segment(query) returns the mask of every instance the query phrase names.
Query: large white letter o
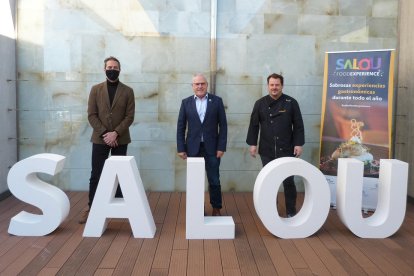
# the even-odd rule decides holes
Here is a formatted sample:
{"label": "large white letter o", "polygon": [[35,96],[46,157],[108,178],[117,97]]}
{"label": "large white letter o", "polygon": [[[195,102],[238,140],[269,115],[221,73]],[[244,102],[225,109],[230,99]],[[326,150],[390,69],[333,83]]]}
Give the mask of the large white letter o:
{"label": "large white letter o", "polygon": [[[316,232],[324,223],[328,215],[330,207],[330,192],[329,187],[324,175],[314,166],[303,160],[292,157],[285,157],[276,159],[267,164],[260,172],[256,179],[254,190],[254,205],[257,213],[266,228],[274,235],[285,239],[296,238],[305,238]],[[276,203],[277,194],[280,186],[286,178],[293,175],[297,175],[302,177],[304,182],[305,194],[303,205],[300,211],[297,215],[291,218],[281,218],[278,214]]]}

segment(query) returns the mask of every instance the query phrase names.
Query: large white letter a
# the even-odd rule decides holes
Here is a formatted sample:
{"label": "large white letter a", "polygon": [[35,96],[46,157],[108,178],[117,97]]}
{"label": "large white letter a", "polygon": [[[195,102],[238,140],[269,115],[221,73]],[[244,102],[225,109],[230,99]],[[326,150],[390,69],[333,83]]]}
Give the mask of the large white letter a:
{"label": "large white letter a", "polygon": [[[103,170],[84,231],[83,236],[88,237],[100,237],[106,228],[107,218],[128,218],[135,238],[153,238],[155,234],[156,228],[153,218],[134,157],[130,156],[112,156],[106,160]],[[115,198],[115,194],[118,182],[123,193],[123,198]]]}

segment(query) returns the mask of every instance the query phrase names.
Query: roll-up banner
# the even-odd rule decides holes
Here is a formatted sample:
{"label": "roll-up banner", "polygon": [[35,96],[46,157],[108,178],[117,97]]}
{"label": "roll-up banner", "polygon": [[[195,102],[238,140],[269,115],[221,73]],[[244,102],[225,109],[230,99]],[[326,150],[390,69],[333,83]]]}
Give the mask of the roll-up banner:
{"label": "roll-up banner", "polygon": [[377,203],[377,192],[379,172],[379,160],[392,158],[392,130],[394,58],[395,50],[370,50],[368,51],[338,52],[326,52],[325,58],[321,121],[320,160],[320,169],[326,177],[330,185],[331,195],[331,205],[336,207],[336,190],[338,158],[354,158],[364,162],[363,210],[375,210]]}

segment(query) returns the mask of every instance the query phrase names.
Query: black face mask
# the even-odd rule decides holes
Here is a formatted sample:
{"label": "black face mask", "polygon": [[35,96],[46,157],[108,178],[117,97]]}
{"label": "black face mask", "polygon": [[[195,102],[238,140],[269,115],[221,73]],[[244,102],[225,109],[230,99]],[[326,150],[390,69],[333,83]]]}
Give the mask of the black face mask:
{"label": "black face mask", "polygon": [[106,77],[111,81],[116,81],[118,79],[120,72],[119,70],[108,70],[104,71],[106,72]]}

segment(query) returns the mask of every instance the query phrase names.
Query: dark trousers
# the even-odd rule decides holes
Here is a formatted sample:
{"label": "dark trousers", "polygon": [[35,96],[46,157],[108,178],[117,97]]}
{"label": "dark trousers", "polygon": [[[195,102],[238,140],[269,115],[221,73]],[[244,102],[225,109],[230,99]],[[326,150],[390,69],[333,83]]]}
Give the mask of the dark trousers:
{"label": "dark trousers", "polygon": [[[127,144],[123,145],[119,145],[118,147],[112,148],[107,145],[103,144],[97,144],[93,143],[92,148],[92,168],[91,175],[89,183],[89,201],[88,205],[91,207],[97,188],[103,168],[106,160],[109,156],[110,153],[113,156],[125,156],[127,152]],[[116,197],[122,197],[122,193],[120,188],[118,184],[116,193]]]}
{"label": "dark trousers", "polygon": [[207,154],[205,150],[204,143],[201,143],[199,152],[197,157],[203,157],[205,161],[205,168],[209,185],[208,187],[210,199],[210,203],[213,208],[217,208],[222,209],[222,200],[220,180],[219,170],[220,162],[220,158],[217,158],[216,154],[212,155]]}
{"label": "dark trousers", "polygon": [[[294,181],[294,176],[290,176],[283,181],[284,192],[285,198],[286,213],[288,214],[295,215],[296,213],[296,206],[297,192],[296,187]],[[261,155],[261,159],[263,166],[267,165],[270,161],[274,160],[276,158],[272,158]]]}

